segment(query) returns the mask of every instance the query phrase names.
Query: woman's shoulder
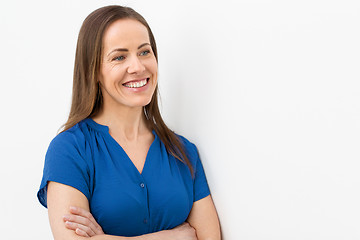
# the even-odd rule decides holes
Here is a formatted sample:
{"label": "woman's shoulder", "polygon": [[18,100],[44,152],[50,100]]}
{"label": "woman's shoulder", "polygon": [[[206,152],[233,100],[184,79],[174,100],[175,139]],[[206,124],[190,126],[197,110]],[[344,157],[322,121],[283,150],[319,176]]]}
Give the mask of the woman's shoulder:
{"label": "woman's shoulder", "polygon": [[177,137],[178,137],[182,144],[184,148],[184,149],[191,159],[192,159],[196,160],[198,157],[198,150],[195,144],[187,138],[182,135],[175,133]]}
{"label": "woman's shoulder", "polygon": [[49,149],[50,148],[62,148],[60,149],[69,148],[75,148],[80,149],[84,147],[88,133],[87,135],[88,130],[89,131],[85,120],[83,120],[76,124],[72,127],[66,130],[61,132],[54,137],[50,143]]}
{"label": "woman's shoulder", "polygon": [[180,134],[176,133],[175,134],[179,139],[181,142],[181,143],[185,145],[185,147],[189,147],[194,146],[196,145],[187,138]]}
{"label": "woman's shoulder", "polygon": [[52,143],[63,142],[72,142],[81,136],[81,130],[79,126],[80,123],[77,123],[72,127],[64,131],[62,131],[55,136],[52,141]]}

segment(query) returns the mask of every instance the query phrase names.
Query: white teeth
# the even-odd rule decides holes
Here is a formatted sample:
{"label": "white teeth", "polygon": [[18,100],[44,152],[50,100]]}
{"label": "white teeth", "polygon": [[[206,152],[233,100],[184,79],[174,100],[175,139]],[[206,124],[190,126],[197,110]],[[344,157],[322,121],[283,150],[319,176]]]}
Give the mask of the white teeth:
{"label": "white teeth", "polygon": [[146,86],[147,80],[148,79],[145,79],[138,82],[134,83],[133,82],[125,85],[126,87],[133,88],[139,88],[144,86],[145,84]]}

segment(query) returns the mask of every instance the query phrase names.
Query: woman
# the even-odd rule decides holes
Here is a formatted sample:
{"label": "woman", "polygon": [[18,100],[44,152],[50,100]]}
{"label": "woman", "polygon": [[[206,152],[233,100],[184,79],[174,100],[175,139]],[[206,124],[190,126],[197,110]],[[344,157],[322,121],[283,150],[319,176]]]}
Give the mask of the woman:
{"label": "woman", "polygon": [[220,239],[220,229],[217,215],[210,193],[196,147],[186,139],[170,131],[161,118],[157,102],[157,51],[154,37],[147,23],[142,16],[130,8],[118,6],[108,6],[96,10],[85,19],[80,31],[76,51],[72,105],[68,120],[63,131],[54,138],[49,147],[46,156],[43,179],[38,194],[39,201],[48,209],[50,224],[55,239],[81,239],[87,237],[95,239],[156,239],[160,240],[173,239],[191,240],[200,239]]}

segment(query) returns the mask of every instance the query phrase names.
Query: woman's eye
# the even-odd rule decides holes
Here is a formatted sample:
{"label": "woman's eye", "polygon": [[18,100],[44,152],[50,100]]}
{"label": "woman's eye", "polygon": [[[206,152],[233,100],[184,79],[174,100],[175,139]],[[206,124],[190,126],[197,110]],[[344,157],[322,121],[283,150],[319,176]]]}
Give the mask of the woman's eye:
{"label": "woman's eye", "polygon": [[121,61],[125,59],[125,57],[123,56],[119,56],[112,59],[116,61]]}
{"label": "woman's eye", "polygon": [[143,50],[140,54],[140,56],[145,56],[149,54],[151,52],[148,50],[144,51]]}

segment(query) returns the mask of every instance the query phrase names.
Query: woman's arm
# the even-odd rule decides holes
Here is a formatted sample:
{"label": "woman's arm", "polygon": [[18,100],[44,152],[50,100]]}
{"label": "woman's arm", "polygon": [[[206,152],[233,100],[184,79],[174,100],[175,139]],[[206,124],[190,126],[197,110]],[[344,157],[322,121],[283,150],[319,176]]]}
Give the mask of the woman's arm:
{"label": "woman's arm", "polygon": [[47,203],[49,219],[52,232],[55,240],[69,239],[70,240],[75,239],[84,239],[78,235],[74,232],[66,228],[63,219],[63,215],[71,213],[69,211],[70,207],[75,205],[85,209],[89,211],[89,206],[88,201],[85,195],[78,190],[69,186],[65,185],[55,182],[48,182],[47,191]]}
{"label": "woman's arm", "polygon": [[210,195],[193,203],[193,207],[187,220],[190,225],[195,228],[197,235],[198,240],[221,240],[221,234],[219,221],[217,213],[212,199]]}
{"label": "woman's arm", "polygon": [[[194,205],[188,219],[187,220],[194,226],[196,226],[198,240],[207,239],[212,240],[216,240],[221,239],[220,234],[221,234],[220,230],[219,221],[217,215],[211,196],[209,196],[194,203]],[[77,208],[70,212],[73,214],[69,216],[69,220],[75,225],[79,223],[85,222],[84,225],[89,228],[96,232],[96,225],[98,225],[89,211],[81,208]],[[75,232],[76,227],[71,226],[67,227]],[[184,225],[181,225],[176,228],[180,230],[180,227],[184,227]],[[99,236],[99,233],[94,234]],[[184,224],[187,225],[186,221]],[[111,239],[110,237],[106,239]]]}
{"label": "woman's arm", "polygon": [[197,240],[195,230],[189,225],[184,224],[171,230],[167,230],[135,237],[128,237],[114,236],[99,234],[89,238],[80,236],[73,230],[67,228],[64,223],[63,216],[69,214],[70,214],[70,206],[76,206],[90,212],[88,200],[85,195],[75,188],[55,182],[48,182],[47,199],[48,211],[50,224],[54,238],[54,240],[90,240],[88,239],[97,240],[126,240],[130,239],[143,240]]}

